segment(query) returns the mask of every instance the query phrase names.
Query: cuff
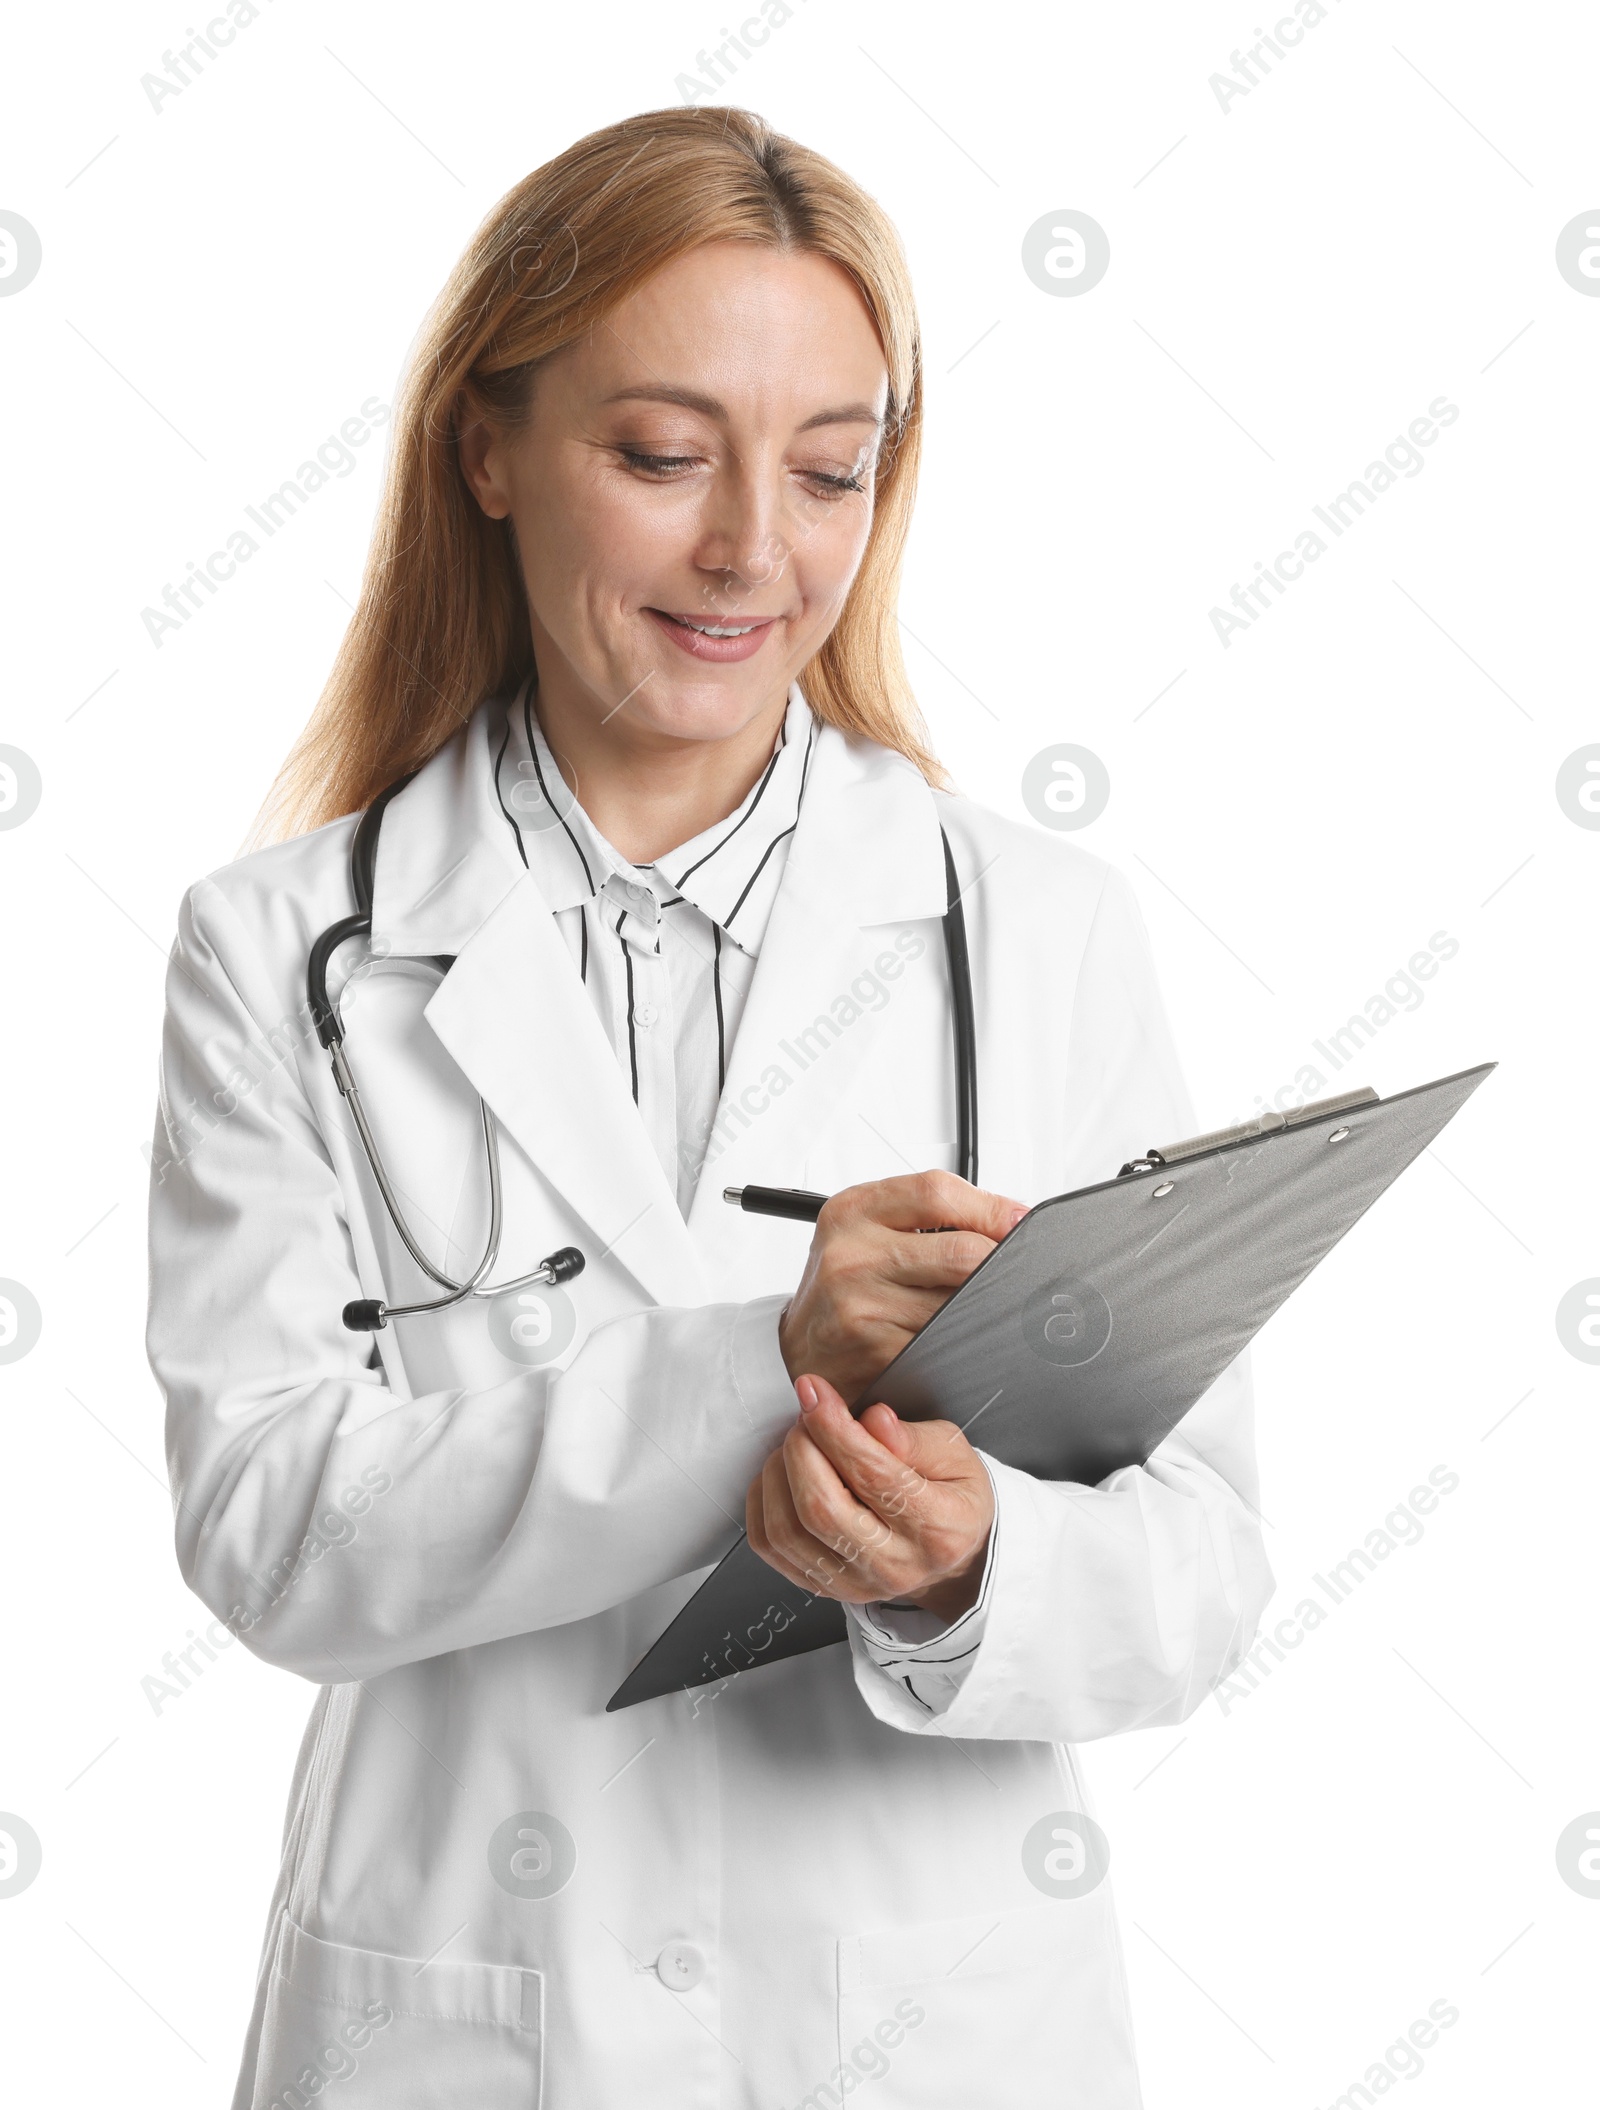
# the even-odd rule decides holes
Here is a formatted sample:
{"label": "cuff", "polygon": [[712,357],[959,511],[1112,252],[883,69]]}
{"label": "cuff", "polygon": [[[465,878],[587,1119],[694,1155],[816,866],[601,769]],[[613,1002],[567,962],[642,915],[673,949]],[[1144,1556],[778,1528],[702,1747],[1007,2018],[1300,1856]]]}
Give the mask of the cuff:
{"label": "cuff", "polygon": [[956,1698],[984,1637],[992,1595],[1000,1530],[998,1498],[978,1596],[972,1607],[947,1624],[925,1608],[879,1601],[845,1607],[867,1660],[932,1713]]}
{"label": "cuff", "polygon": [[778,1322],[791,1297],[787,1292],[752,1300],[740,1307],[732,1331],[731,1351],[734,1388],[751,1428],[782,1428],[798,1414],[798,1400],[778,1343]]}

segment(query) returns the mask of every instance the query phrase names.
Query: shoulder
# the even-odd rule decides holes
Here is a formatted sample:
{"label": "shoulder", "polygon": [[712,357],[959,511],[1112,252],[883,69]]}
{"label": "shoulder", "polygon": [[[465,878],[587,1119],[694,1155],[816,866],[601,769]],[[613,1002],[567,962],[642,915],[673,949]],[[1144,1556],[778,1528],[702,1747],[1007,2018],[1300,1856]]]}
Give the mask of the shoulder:
{"label": "shoulder", "polygon": [[231,922],[267,942],[275,931],[290,939],[315,933],[354,907],[350,891],[350,851],[360,814],[351,814],[302,835],[255,850],[198,878],[185,892],[184,910],[204,923]]}
{"label": "shoulder", "polygon": [[971,886],[978,873],[994,881],[994,894],[1009,899],[1027,895],[1042,908],[1092,910],[1107,890],[1120,893],[1128,884],[1119,869],[1066,834],[1053,833],[1000,813],[960,793],[935,790],[930,794],[940,824],[949,839],[963,885]]}
{"label": "shoulder", "polygon": [[304,998],[306,966],[313,940],[329,925],[354,910],[349,873],[350,848],[360,815],[349,815],[306,834],[253,851],[204,875],[188,887],[178,908],[176,938],[168,980],[169,1008],[181,1015],[198,999],[245,1010],[261,1028],[296,1014]]}

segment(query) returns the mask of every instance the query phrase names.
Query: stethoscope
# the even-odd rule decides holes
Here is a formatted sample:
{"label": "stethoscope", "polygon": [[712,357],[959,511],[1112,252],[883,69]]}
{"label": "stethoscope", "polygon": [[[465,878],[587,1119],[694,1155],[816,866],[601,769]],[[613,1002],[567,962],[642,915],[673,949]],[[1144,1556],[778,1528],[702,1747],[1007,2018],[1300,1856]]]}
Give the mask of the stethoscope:
{"label": "stethoscope", "polygon": [[[485,1100],[479,1098],[490,1199],[490,1223],[481,1259],[465,1281],[451,1277],[429,1259],[409,1227],[374,1136],[345,1053],[343,1026],[337,1003],[327,995],[327,967],[333,951],[348,938],[371,933],[373,877],[381,823],[387,805],[417,772],[411,771],[387,787],[369,806],[357,827],[351,850],[351,884],[357,912],[332,924],[316,938],[309,955],[307,973],[308,1004],[319,1039],[328,1052],[335,1081],[350,1110],[361,1145],[392,1223],[417,1266],[447,1293],[439,1298],[396,1306],[380,1298],[355,1300],[343,1307],[343,1325],[355,1332],[381,1330],[390,1318],[444,1310],[470,1297],[488,1298],[536,1283],[552,1286],[574,1279],[585,1267],[584,1255],[574,1246],[557,1250],[524,1275],[488,1286],[484,1281],[498,1257],[502,1228],[503,1205],[497,1123]],[[435,963],[447,972],[455,956],[439,955]]]}
{"label": "stethoscope", "polygon": [[[327,995],[327,968],[333,952],[349,938],[371,934],[374,871],[382,818],[389,803],[418,773],[413,769],[383,790],[365,811],[353,839],[350,864],[355,913],[330,924],[314,941],[308,958],[307,988],[309,1011],[389,1217],[414,1262],[446,1294],[427,1301],[395,1306],[380,1298],[354,1300],[343,1307],[343,1323],[351,1332],[378,1331],[392,1318],[441,1311],[472,1297],[489,1298],[536,1283],[553,1286],[573,1280],[586,1267],[583,1253],[571,1246],[557,1250],[524,1275],[488,1286],[484,1281],[499,1255],[503,1213],[498,1131],[494,1116],[480,1094],[479,1100],[490,1201],[490,1222],[481,1259],[465,1281],[452,1278],[428,1258],[409,1227],[374,1136],[344,1049],[344,1032],[337,1003]],[[976,1186],[978,1173],[976,1057],[973,993],[961,891],[948,838],[941,827],[948,905],[942,920],[950,981],[958,1161],[961,1178]],[[454,955],[439,955],[434,962],[446,973],[454,963]]]}

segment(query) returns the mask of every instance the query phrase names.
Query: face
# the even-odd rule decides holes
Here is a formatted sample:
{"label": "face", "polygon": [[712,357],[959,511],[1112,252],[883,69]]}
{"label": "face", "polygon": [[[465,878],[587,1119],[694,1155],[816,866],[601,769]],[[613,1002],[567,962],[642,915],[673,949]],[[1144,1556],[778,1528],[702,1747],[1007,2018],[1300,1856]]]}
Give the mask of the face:
{"label": "face", "polygon": [[833,629],[864,552],[872,517],[874,469],[889,385],[881,342],[854,282],[830,260],[738,242],[706,244],[663,268],[581,341],[558,354],[536,373],[527,423],[506,434],[480,423],[462,429],[462,465],[485,512],[512,520],[530,607],[543,719],[576,713],[647,749],[729,737],[781,712],[789,685]]}

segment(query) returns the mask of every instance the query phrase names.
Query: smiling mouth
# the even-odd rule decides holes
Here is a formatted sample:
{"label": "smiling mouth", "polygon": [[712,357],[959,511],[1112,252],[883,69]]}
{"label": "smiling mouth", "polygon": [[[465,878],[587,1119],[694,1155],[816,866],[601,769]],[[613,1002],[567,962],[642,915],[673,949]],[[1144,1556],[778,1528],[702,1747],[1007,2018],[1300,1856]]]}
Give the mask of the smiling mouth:
{"label": "smiling mouth", "polygon": [[651,613],[661,616],[666,620],[703,636],[722,639],[743,637],[769,625],[775,618],[758,619],[744,624],[717,624],[699,621],[671,611],[652,609]]}

